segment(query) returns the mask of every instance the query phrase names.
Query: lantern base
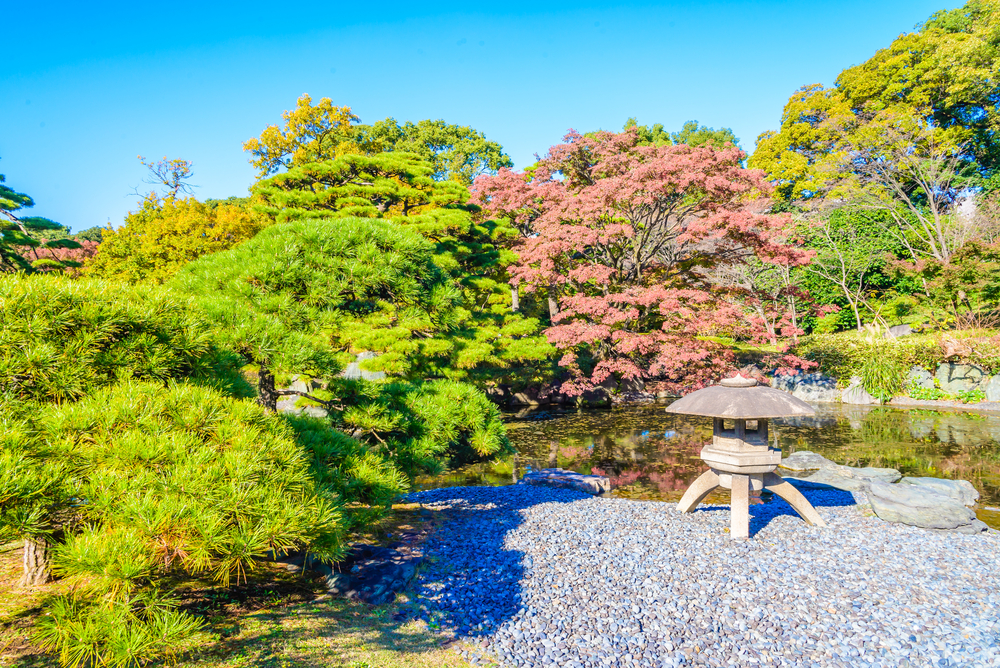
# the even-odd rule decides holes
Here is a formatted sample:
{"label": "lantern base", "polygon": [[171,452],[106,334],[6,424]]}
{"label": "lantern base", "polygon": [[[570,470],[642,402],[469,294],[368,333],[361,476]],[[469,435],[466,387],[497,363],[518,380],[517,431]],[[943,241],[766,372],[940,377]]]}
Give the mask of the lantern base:
{"label": "lantern base", "polygon": [[744,474],[718,470],[713,467],[701,475],[691,486],[684,495],[677,506],[681,513],[691,513],[707,495],[719,487],[731,489],[731,517],[730,538],[735,539],[745,539],[749,537],[749,489],[766,489],[782,498],[810,525],[825,527],[825,523],[811,504],[795,487],[773,472]]}
{"label": "lantern base", "polygon": [[766,447],[746,447],[742,450],[735,450],[718,447],[718,444],[714,443],[703,448],[700,454],[703,461],[715,471],[740,474],[761,474],[771,472],[780,464],[782,451],[778,449]]}

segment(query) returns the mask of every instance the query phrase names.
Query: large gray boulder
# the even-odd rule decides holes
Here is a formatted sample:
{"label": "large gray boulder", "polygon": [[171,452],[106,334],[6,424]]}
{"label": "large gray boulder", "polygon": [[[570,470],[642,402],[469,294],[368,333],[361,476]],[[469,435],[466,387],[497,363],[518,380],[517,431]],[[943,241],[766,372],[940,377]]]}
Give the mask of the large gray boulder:
{"label": "large gray boulder", "polygon": [[869,487],[868,496],[873,512],[882,520],[928,529],[945,530],[968,534],[977,534],[987,530],[987,526],[977,519],[973,511],[950,497],[935,493],[919,485],[895,485],[879,482],[872,482]]}
{"label": "large gray boulder", "polygon": [[945,362],[938,366],[935,376],[941,389],[950,394],[957,394],[978,389],[986,383],[986,375],[983,369],[977,366],[952,362]]}
{"label": "large gray boulder", "polygon": [[528,473],[521,478],[518,484],[539,485],[577,490],[590,494],[596,495],[611,491],[610,481],[607,477],[582,474],[559,468],[548,468]]}
{"label": "large gray boulder", "polygon": [[908,373],[906,377],[906,386],[915,387],[923,389],[935,389],[934,378],[930,372],[923,368],[918,366],[913,366]]}
{"label": "large gray boulder", "polygon": [[906,485],[951,498],[965,506],[971,506],[975,504],[980,495],[970,482],[963,480],[955,480],[926,477],[907,477],[900,479],[900,485]]}
{"label": "large gray boulder", "polygon": [[881,402],[870,394],[863,386],[859,377],[852,377],[848,388],[843,391],[842,396],[842,402],[846,404],[861,405],[879,405]]}
{"label": "large gray boulder", "polygon": [[982,388],[986,396],[986,401],[991,402],[1000,402],[1000,374],[992,377],[984,384]]}
{"label": "large gray boulder", "polygon": [[770,383],[772,387],[789,393],[804,401],[813,403],[836,402],[840,400],[841,394],[837,387],[836,380],[821,373],[810,373],[812,374],[782,375],[774,376]]}
{"label": "large gray boulder", "polygon": [[885,333],[885,338],[890,339],[895,339],[912,334],[913,330],[911,326],[906,324],[889,327]]}

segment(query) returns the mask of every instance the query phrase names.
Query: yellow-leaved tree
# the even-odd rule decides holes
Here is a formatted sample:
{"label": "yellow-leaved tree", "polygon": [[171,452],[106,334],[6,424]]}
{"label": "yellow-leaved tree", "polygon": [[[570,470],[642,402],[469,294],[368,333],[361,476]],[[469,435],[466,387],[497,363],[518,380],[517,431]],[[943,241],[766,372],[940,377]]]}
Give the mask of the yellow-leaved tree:
{"label": "yellow-leaved tree", "polygon": [[133,283],[146,282],[163,283],[189,262],[203,255],[225,250],[252,237],[271,221],[266,217],[253,212],[248,200],[235,198],[229,200],[200,202],[194,198],[159,197],[151,193],[144,200],[139,210],[129,213],[122,228],[105,230],[97,253],[85,272],[90,275]]}
{"label": "yellow-leaved tree", "polygon": [[284,168],[333,158],[344,152],[351,153],[358,152],[351,125],[359,120],[351,111],[350,107],[333,105],[331,98],[323,98],[313,107],[311,95],[303,94],[297,101],[296,109],[283,112],[284,128],[273,125],[268,126],[259,137],[250,139],[243,144],[243,149],[252,155],[251,164],[259,170],[258,178],[263,178]]}

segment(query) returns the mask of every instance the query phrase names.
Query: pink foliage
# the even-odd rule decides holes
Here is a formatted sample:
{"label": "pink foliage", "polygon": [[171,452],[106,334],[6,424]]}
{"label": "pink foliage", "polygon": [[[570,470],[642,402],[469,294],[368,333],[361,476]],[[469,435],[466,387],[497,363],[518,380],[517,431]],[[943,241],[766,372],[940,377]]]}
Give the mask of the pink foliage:
{"label": "pink foliage", "polygon": [[[509,268],[512,283],[555,296],[558,312],[553,311],[546,337],[564,353],[559,363],[572,374],[561,390],[573,396],[593,388],[609,378],[651,380],[673,389],[697,389],[732,367],[733,357],[728,348],[702,338],[758,328],[738,300],[724,298],[726,289],[710,281],[709,272],[723,265],[742,263],[752,256],[765,263],[793,266],[807,262],[809,254],[784,241],[790,219],[768,213],[770,188],[762,172],[743,168],[744,153],[735,147],[639,146],[637,132],[581,134],[571,131],[528,174],[502,169],[499,174],[479,176],[474,185],[474,199],[489,215],[509,220],[522,233],[516,249],[520,261]],[[777,320],[786,331],[791,324]]]}
{"label": "pink foliage", "polygon": [[[23,254],[30,262],[39,259],[52,259],[62,262],[72,262],[84,265],[96,255],[100,242],[84,240],[78,242],[81,248],[45,248],[23,249]],[[77,267],[69,267],[65,271],[74,274],[79,274]],[[43,243],[47,239],[41,239]]]}

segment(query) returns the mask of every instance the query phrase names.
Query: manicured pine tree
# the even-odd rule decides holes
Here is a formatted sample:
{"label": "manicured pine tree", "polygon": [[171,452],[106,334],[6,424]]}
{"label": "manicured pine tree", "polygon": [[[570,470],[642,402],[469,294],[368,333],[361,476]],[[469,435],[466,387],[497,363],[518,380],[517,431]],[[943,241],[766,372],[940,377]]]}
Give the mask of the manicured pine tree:
{"label": "manicured pine tree", "polygon": [[[68,267],[78,267],[81,263],[67,259],[60,260],[51,256],[40,255],[36,249],[78,249],[82,246],[75,240],[66,238],[67,227],[43,217],[23,217],[15,215],[15,211],[34,206],[34,201],[26,194],[17,192],[4,184],[5,176],[0,173],[0,247],[0,273],[11,272],[28,272],[48,270],[61,270]],[[45,240],[46,231],[59,238]]]}
{"label": "manicured pine tree", "polygon": [[168,284],[180,293],[195,297],[214,323],[224,344],[258,369],[258,401],[266,408],[274,411],[279,393],[274,386],[274,373],[282,372],[333,375],[360,351],[375,351],[380,357],[368,362],[369,367],[405,377],[424,359],[447,353],[448,343],[438,335],[451,329],[461,318],[461,292],[433,262],[433,246],[420,235],[384,220],[344,219],[335,221],[313,220],[268,227],[250,241],[224,252],[206,256],[187,266]]}
{"label": "manicured pine tree", "polygon": [[488,221],[477,215],[478,207],[468,204],[469,191],[457,181],[435,179],[434,165],[415,154],[395,152],[370,155],[344,155],[335,159],[293,166],[286,172],[260,182],[253,188],[262,201],[261,210],[281,221],[294,220],[334,219],[347,216],[384,219],[418,232],[434,244],[434,262],[462,287],[465,308],[449,335],[453,355],[423,359],[430,364],[422,374],[492,384],[504,379],[538,383],[548,377],[553,349],[539,332],[538,320],[512,312],[510,290],[505,268],[516,259],[509,249],[509,238],[518,233],[504,218]]}
{"label": "manicured pine tree", "polygon": [[18,274],[0,279],[0,502],[0,533],[26,541],[23,584],[42,584],[50,578],[49,550],[64,534],[66,519],[61,510],[78,491],[67,485],[64,462],[39,449],[31,438],[30,416],[46,404],[61,404],[78,400],[102,388],[129,379],[148,380],[161,383],[182,378],[224,389],[227,393],[249,395],[253,390],[238,376],[237,358],[213,345],[208,321],[175,297],[152,288],[51,276]]}
{"label": "manicured pine tree", "polygon": [[[410,476],[441,469],[443,465],[494,456],[509,449],[498,412],[475,387],[447,381],[428,382],[428,369],[438,368],[457,356],[453,332],[467,315],[459,288],[435,263],[434,245],[412,230],[386,220],[343,218],[329,221],[314,219],[269,227],[249,241],[225,252],[203,257],[180,272],[169,286],[196,299],[214,321],[221,341],[258,369],[258,402],[275,411],[279,395],[300,395],[324,405],[332,412],[333,424],[389,458]],[[329,392],[304,393],[275,388],[275,375],[293,372],[331,378],[362,350],[379,354],[365,364],[404,382],[378,383],[335,381]]]}

